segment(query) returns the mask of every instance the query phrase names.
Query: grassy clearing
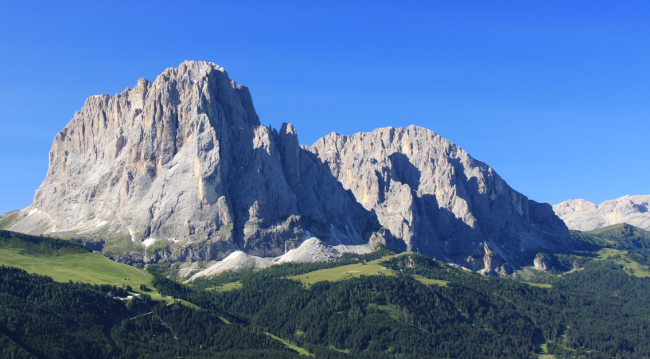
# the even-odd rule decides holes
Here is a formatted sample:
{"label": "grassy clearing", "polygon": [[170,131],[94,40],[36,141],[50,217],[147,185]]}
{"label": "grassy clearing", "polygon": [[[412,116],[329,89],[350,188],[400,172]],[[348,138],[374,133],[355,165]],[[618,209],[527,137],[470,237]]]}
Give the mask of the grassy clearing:
{"label": "grassy clearing", "polygon": [[614,262],[623,266],[625,271],[629,274],[639,277],[650,277],[650,268],[635,261],[631,259],[627,256],[628,251],[623,251],[609,248],[605,248],[597,252],[599,256],[595,260],[610,260]]}
{"label": "grassy clearing", "polygon": [[329,281],[334,282],[349,279],[363,275],[378,275],[395,276],[395,274],[390,270],[383,269],[383,267],[377,264],[353,264],[344,266],[320,270],[292,277],[291,278],[299,281],[308,286],[321,281]]}
{"label": "grassy clearing", "polygon": [[622,223],[618,224],[600,228],[586,233],[597,235],[600,234],[604,232],[610,231],[615,229],[619,229],[627,225],[625,224],[627,223]]}
{"label": "grassy clearing", "polygon": [[304,285],[309,286],[315,283],[323,281],[329,281],[333,282],[350,279],[364,275],[376,275],[395,276],[394,271],[383,268],[379,263],[383,262],[391,258],[401,256],[412,254],[412,252],[406,252],[395,255],[388,256],[365,263],[360,263],[320,270],[315,271],[292,277],[290,278],[301,281]]}
{"label": "grassy clearing", "polygon": [[281,342],[286,346],[291,349],[295,351],[300,355],[313,356],[313,355],[303,348],[295,346],[290,344],[284,340],[272,334],[268,333],[265,333],[269,336]]}
{"label": "grassy clearing", "polygon": [[[124,253],[128,251],[137,252],[144,254],[146,248],[140,244],[136,244],[131,240],[130,236],[125,236],[113,234],[109,241],[104,244],[103,250],[104,254],[108,255],[119,254]],[[135,237],[140,233],[136,232]]]}
{"label": "grassy clearing", "polygon": [[[537,348],[536,352],[539,359],[557,359],[556,355],[548,354],[548,346],[550,342],[569,352],[569,357],[578,357],[575,354],[576,350],[567,347],[562,344],[566,342],[566,332],[569,327],[561,323],[560,337],[559,342],[554,342],[550,340],[545,339],[542,334],[540,330],[535,330],[533,338],[534,344]],[[580,358],[584,358],[581,355]]]}
{"label": "grassy clearing", "polygon": [[174,300],[167,298],[163,298],[154,290],[147,292],[139,291],[140,284],[145,284],[148,288],[152,288],[151,277],[146,271],[126,265],[114,262],[100,254],[90,253],[67,254],[52,256],[33,256],[20,253],[20,249],[8,248],[0,248],[0,263],[23,269],[28,272],[48,276],[59,282],[66,282],[70,281],[94,284],[106,284],[118,286],[129,285],[136,291],[149,295],[155,300],[163,300],[169,302]]}
{"label": "grassy clearing", "polygon": [[404,318],[404,314],[395,307],[396,306],[390,305],[379,305],[376,307],[380,310],[385,312],[390,315],[393,319],[397,320],[401,320]]}
{"label": "grassy clearing", "polygon": [[550,284],[540,283],[524,282],[525,283],[531,286],[543,288],[552,288],[552,285]]}
{"label": "grassy clearing", "polygon": [[172,304],[175,301],[179,302],[182,305],[190,308],[196,310],[202,310],[202,308],[194,304],[181,299],[177,299],[165,298],[164,299],[168,304]]}
{"label": "grassy clearing", "polygon": [[442,287],[447,286],[449,282],[448,281],[432,279],[427,278],[416,275],[411,276],[417,280],[426,285],[431,285],[444,286]]}
{"label": "grassy clearing", "polygon": [[233,290],[242,288],[242,284],[241,281],[238,281],[234,282],[226,283],[220,286],[216,287],[207,288],[206,290],[211,291],[224,292],[231,291]]}
{"label": "grassy clearing", "polygon": [[542,332],[538,329],[536,329],[533,336],[533,342],[536,348],[536,353],[538,354],[538,358],[541,357],[548,355],[548,347],[546,339],[544,337]]}
{"label": "grassy clearing", "polygon": [[335,347],[330,345],[328,348],[332,350],[333,350],[343,353],[349,354],[350,350],[348,349],[339,349]]}
{"label": "grassy clearing", "polygon": [[1,215],[0,216],[0,230],[7,228],[8,226],[12,224],[16,217],[19,212],[18,210],[14,210]]}

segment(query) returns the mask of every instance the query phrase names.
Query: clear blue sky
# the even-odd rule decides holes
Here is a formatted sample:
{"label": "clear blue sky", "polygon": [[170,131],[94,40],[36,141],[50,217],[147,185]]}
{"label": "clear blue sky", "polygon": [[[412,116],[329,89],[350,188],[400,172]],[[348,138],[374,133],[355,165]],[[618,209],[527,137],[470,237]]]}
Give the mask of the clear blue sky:
{"label": "clear blue sky", "polygon": [[112,95],[135,85],[140,76],[152,80],[166,68],[176,66],[186,59],[212,61],[225,67],[232,78],[250,88],[261,122],[278,128],[283,121],[296,125],[301,143],[306,145],[331,132],[349,134],[387,126],[404,127],[413,124],[434,130],[494,168],[511,186],[533,200],[552,203],[580,197],[597,203],[626,194],[650,194],[650,1],[340,1],[240,1],[149,2],[137,1],[31,2],[0,2],[0,168],[0,212],[28,206],[46,173],[48,154],[54,136],[66,125],[88,96],[105,93]]}

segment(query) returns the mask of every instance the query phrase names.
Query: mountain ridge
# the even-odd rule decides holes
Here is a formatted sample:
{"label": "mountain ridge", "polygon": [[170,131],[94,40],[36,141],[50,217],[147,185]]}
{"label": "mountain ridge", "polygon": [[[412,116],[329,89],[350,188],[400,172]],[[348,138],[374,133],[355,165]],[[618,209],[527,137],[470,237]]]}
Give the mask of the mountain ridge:
{"label": "mountain ridge", "polygon": [[7,230],[75,239],[102,251],[115,260],[127,263],[152,263],[224,259],[238,249],[257,257],[275,257],[285,254],[312,236],[343,251],[357,251],[359,245],[380,243],[398,251],[412,250],[490,275],[505,275],[533,260],[537,252],[561,251],[572,242],[568,230],[547,204],[539,204],[510,188],[491,168],[432,131],[417,127],[381,129],[345,137],[332,132],[311,146],[299,146],[297,130],[285,122],[279,130],[261,125],[249,89],[230,80],[225,69],[213,63],[185,61],[177,68],[166,69],[153,83],[141,78],[135,87],[114,96],[102,95],[89,97],[67,126],[54,138],[46,179],[36,192],[33,204],[14,215]]}
{"label": "mountain ridge", "polygon": [[622,223],[626,223],[645,230],[650,230],[650,195],[628,195],[612,200],[608,200],[598,205],[583,199],[569,200],[560,203],[553,206],[554,211],[567,225],[572,230],[577,230],[586,232],[613,225]]}

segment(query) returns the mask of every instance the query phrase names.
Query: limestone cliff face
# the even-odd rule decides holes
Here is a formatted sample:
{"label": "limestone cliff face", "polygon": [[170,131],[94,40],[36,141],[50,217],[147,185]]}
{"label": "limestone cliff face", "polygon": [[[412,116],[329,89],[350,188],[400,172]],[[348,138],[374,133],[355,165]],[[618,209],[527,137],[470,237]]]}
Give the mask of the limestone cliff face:
{"label": "limestone cliff face", "polygon": [[296,247],[311,233],[337,244],[358,244],[363,242],[363,232],[373,228],[371,216],[350,198],[315,155],[298,147],[297,132],[291,125],[284,125],[280,132],[261,125],[248,89],[231,81],[224,69],[212,63],[186,61],[177,68],[166,69],[153,83],[141,78],[135,87],[114,96],[102,95],[88,98],[83,108],[55,138],[50,153],[49,169],[45,180],[36,192],[33,204],[20,213],[20,220],[9,229],[37,234],[44,233],[100,241],[105,252],[124,262],[149,262],[224,258],[238,247],[253,255],[276,256]]}
{"label": "limestone cliff face", "polygon": [[541,253],[539,253],[536,257],[534,261],[534,267],[539,270],[544,271],[551,269],[552,265],[552,261],[551,257],[547,254]]}
{"label": "limestone cliff face", "polygon": [[588,231],[621,223],[626,223],[646,230],[650,230],[650,195],[639,195],[629,196],[629,195],[612,200],[609,200],[597,205],[583,199],[574,200],[570,200],[554,205],[553,208],[555,212],[567,225],[571,230]]}
{"label": "limestone cliff face", "polygon": [[345,136],[333,133],[317,141],[310,149],[328,164],[332,173],[344,187],[352,192],[356,200],[376,215],[381,227],[381,240],[398,251],[410,250],[441,260],[452,262],[475,271],[482,270],[502,276],[503,270],[494,271],[507,262],[516,266],[531,265],[536,252],[559,250],[571,241],[568,229],[561,220],[554,215],[550,205],[534,202],[512,189],[487,165],[470,157],[467,153],[449,141],[424,128],[410,126],[406,128],[381,128],[372,132]]}
{"label": "limestone cliff face", "polygon": [[248,89],[233,82],[224,69],[212,63],[186,61],[177,68],[166,69],[153,83],[141,78],[135,87],[114,96],[93,96],[56,137],[52,146],[48,173],[29,207],[0,220],[13,222],[9,230],[77,239],[123,263],[221,260],[238,248],[249,255],[264,257],[282,256],[313,236],[340,251],[364,251],[379,241],[398,251],[410,250],[490,275],[507,275],[513,268],[532,264],[536,253],[558,251],[571,240],[568,229],[547,204],[536,203],[510,188],[493,170],[447,140],[424,128],[385,128],[352,136],[328,135],[309,147],[299,147],[296,128],[284,123],[279,131],[260,124]]}

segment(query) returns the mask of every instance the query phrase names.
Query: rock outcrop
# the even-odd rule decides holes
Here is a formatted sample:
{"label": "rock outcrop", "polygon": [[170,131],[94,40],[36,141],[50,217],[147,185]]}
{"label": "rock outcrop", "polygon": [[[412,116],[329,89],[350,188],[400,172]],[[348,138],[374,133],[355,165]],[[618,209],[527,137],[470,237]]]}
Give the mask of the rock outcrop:
{"label": "rock outcrop", "polygon": [[534,202],[509,187],[492,168],[477,160],[449,141],[424,128],[410,126],[406,128],[381,128],[372,132],[346,136],[333,133],[317,141],[310,150],[329,165],[330,171],[364,208],[376,215],[381,227],[375,234],[379,241],[398,251],[414,251],[436,259],[451,262],[475,271],[486,269],[484,257],[488,252],[495,252],[498,257],[490,258],[490,262],[507,262],[515,266],[529,265],[538,251],[560,251],[572,240],[567,228],[561,220],[555,216],[550,205]]}
{"label": "rock outcrop", "polygon": [[496,251],[491,251],[485,243],[485,254],[483,258],[483,269],[479,272],[485,275],[491,276],[506,277],[513,272],[513,267],[506,262],[504,260]]}
{"label": "rock outcrop", "polygon": [[552,259],[548,254],[540,253],[538,253],[534,261],[534,267],[539,270],[544,271],[551,269],[553,260]]}
{"label": "rock outcrop", "polygon": [[565,222],[569,229],[581,231],[589,231],[621,223],[627,223],[645,230],[650,230],[650,195],[638,195],[630,196],[628,195],[617,199],[605,201],[599,205],[590,202],[583,199],[570,200],[554,205],[553,208],[554,212]]}
{"label": "rock outcrop", "polygon": [[[53,142],[46,179],[36,192],[32,206],[11,215],[11,230],[34,234],[44,234],[79,240],[118,261],[150,263],[223,259],[238,249],[253,257],[275,257],[284,255],[313,236],[318,238],[305,243],[326,248],[325,261],[345,251],[364,253],[379,242],[397,251],[413,251],[490,275],[505,275],[514,268],[531,264],[536,253],[560,251],[572,240],[568,230],[549,205],[533,202],[507,185],[490,167],[470,157],[465,151],[431,131],[418,127],[384,128],[347,137],[333,133],[309,146],[299,146],[296,128],[286,123],[278,130],[261,125],[248,89],[232,81],[224,69],[213,63],[186,61],[177,68],[166,69],[153,83],[141,78],[135,87],[114,96],[92,96]],[[291,252],[302,258],[302,250]]]}

